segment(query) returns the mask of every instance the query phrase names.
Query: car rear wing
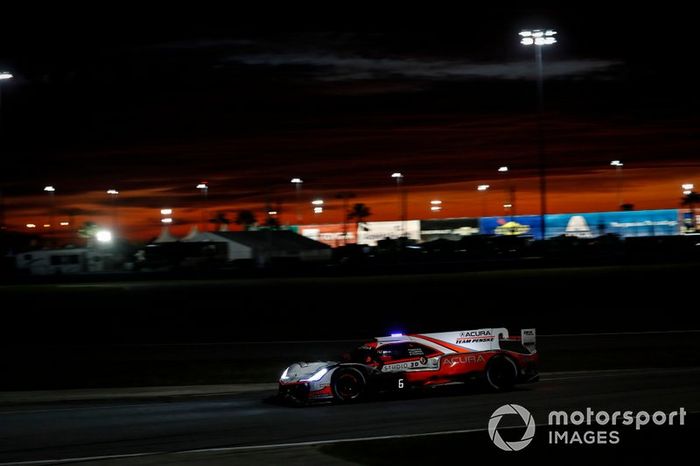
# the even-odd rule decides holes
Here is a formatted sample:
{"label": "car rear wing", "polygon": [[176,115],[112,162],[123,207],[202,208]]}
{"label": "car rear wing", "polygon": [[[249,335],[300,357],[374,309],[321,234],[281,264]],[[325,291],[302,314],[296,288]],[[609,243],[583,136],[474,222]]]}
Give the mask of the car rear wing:
{"label": "car rear wing", "polygon": [[501,349],[519,352],[523,352],[532,354],[536,352],[536,329],[532,328],[527,329],[521,329],[521,335],[512,337],[502,336],[499,340],[499,344]]}

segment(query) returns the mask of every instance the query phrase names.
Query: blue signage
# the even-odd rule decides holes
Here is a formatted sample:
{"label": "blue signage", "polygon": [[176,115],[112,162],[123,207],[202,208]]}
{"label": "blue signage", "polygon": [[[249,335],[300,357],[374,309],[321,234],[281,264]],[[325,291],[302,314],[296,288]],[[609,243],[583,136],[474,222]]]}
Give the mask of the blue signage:
{"label": "blue signage", "polygon": [[679,213],[677,209],[629,211],[567,214],[554,214],[546,216],[547,238],[563,235],[582,237],[595,237],[611,233],[626,237],[677,235],[680,233]]}

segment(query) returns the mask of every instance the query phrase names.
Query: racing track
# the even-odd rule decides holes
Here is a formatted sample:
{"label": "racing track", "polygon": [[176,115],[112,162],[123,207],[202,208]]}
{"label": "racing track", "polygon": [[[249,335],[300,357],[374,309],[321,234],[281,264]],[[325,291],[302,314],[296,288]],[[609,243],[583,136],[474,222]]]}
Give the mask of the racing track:
{"label": "racing track", "polygon": [[291,465],[308,463],[347,464],[324,454],[317,445],[269,447],[278,444],[331,441],[344,439],[416,434],[485,428],[491,413],[505,403],[518,403],[530,410],[538,423],[546,422],[546,413],[553,409],[582,410],[589,406],[597,410],[645,409],[649,411],[677,409],[682,406],[689,412],[700,412],[700,367],[682,368],[546,373],[541,382],[509,393],[497,394],[474,391],[467,394],[446,390],[426,396],[369,402],[345,406],[331,405],[303,408],[279,406],[265,401],[273,392],[263,391],[223,397],[183,398],[136,403],[132,402],[90,403],[4,408],[0,411],[0,463],[21,461],[47,465],[42,460],[78,458],[101,456],[138,454],[130,457],[93,458],[87,463],[108,464],[245,464],[266,463]]}

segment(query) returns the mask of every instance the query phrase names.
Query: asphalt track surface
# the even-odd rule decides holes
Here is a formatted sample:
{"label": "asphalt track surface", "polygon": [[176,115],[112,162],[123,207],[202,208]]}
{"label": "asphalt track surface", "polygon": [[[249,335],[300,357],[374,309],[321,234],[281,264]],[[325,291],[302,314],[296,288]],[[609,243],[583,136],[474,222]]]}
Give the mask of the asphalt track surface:
{"label": "asphalt track surface", "polygon": [[144,402],[104,402],[8,407],[0,409],[0,463],[51,464],[57,459],[66,464],[280,464],[348,464],[337,458],[325,455],[318,446],[344,440],[446,433],[485,429],[492,412],[504,404],[517,403],[530,410],[538,424],[545,422],[550,410],[585,410],[587,406],[597,410],[678,410],[681,406],[691,413],[700,413],[700,367],[545,373],[540,382],[506,393],[490,393],[477,390],[436,389],[430,394],[397,399],[385,399],[349,405],[326,405],[304,408],[281,406],[267,401],[274,391],[261,391],[229,396],[177,398]]}

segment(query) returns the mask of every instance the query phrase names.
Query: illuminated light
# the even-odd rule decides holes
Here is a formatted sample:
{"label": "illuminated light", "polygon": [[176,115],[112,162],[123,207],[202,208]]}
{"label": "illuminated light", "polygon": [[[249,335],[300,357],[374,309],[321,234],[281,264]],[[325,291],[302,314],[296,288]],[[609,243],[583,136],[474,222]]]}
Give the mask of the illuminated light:
{"label": "illuminated light", "polygon": [[550,45],[556,43],[557,41],[555,38],[551,37],[546,37],[544,40],[544,45]]}
{"label": "illuminated light", "polygon": [[535,41],[534,40],[534,39],[530,37],[526,37],[522,39],[521,39],[520,43],[524,45],[533,45]]}
{"label": "illuminated light", "polygon": [[323,207],[314,207],[313,211],[314,211],[315,214],[318,214],[323,213]]}
{"label": "illuminated light", "polygon": [[502,166],[498,168],[498,172],[500,172],[504,173],[509,171],[509,168],[506,166]]}
{"label": "illuminated light", "polygon": [[169,218],[165,218],[161,219],[161,222],[165,224],[171,224],[173,221],[173,219],[168,217]]}
{"label": "illuminated light", "polygon": [[526,30],[522,31],[518,34],[521,35],[523,37],[527,37],[532,36],[532,31]]}
{"label": "illuminated light", "polygon": [[441,211],[442,207],[438,206],[431,206],[430,210],[434,212]]}
{"label": "illuminated light", "polygon": [[206,182],[202,182],[198,184],[197,184],[196,188],[199,189],[208,189],[208,186]]}
{"label": "illuminated light", "polygon": [[95,237],[98,242],[103,243],[108,243],[112,241],[113,237],[111,231],[107,230],[101,230],[96,233]]}
{"label": "illuminated light", "polygon": [[13,74],[12,74],[8,72],[0,72],[0,80],[7,80],[13,78]]}
{"label": "illuminated light", "polygon": [[544,32],[540,30],[534,30],[531,35],[536,38],[539,38],[544,36]]}
{"label": "illuminated light", "polygon": [[687,195],[691,194],[692,191],[690,190],[684,190],[683,193],[683,195]]}
{"label": "illuminated light", "polygon": [[55,190],[54,186],[48,185],[49,186],[45,186],[43,190],[46,192],[55,192]]}
{"label": "illuminated light", "polygon": [[43,227],[45,228],[49,228],[52,226],[49,224],[44,224]]}
{"label": "illuminated light", "polygon": [[610,162],[610,166],[621,167],[625,165],[619,160],[614,160]]}
{"label": "illuminated light", "polygon": [[61,227],[62,226],[69,226],[70,223],[66,221],[63,221],[59,223]]}
{"label": "illuminated light", "polygon": [[316,372],[310,377],[306,379],[304,380],[312,382],[320,380],[328,371],[328,369],[326,368],[322,368]]}
{"label": "illuminated light", "polygon": [[163,215],[171,215],[173,212],[173,210],[169,208],[164,208],[166,209],[161,209],[160,212]]}
{"label": "illuminated light", "polygon": [[681,186],[683,190],[693,190],[694,188],[694,184],[690,183],[684,183],[686,184],[682,184]]}
{"label": "illuminated light", "polygon": [[399,337],[403,336],[403,333],[391,333],[390,336],[393,337]]}
{"label": "illuminated light", "polygon": [[314,205],[320,206],[324,204],[324,201],[320,199],[315,199],[317,200],[313,200],[311,203]]}
{"label": "illuminated light", "polygon": [[119,191],[115,189],[108,189],[106,192],[107,194],[112,195],[118,195],[119,193]]}
{"label": "illuminated light", "polygon": [[31,223],[27,223],[26,226],[28,228],[33,229],[31,228],[36,228],[36,224]]}
{"label": "illuminated light", "polygon": [[393,178],[403,178],[403,174],[399,172],[395,172],[391,174],[392,179]]}
{"label": "illuminated light", "polygon": [[442,201],[440,200],[431,200],[430,203],[432,205],[441,205],[442,203]]}
{"label": "illuminated light", "polygon": [[558,42],[554,36],[558,33],[554,30],[550,29],[545,30],[537,29],[533,30],[522,30],[519,34],[522,38],[520,41],[521,44],[526,45],[536,45],[540,46],[545,45],[550,45]]}
{"label": "illuminated light", "polygon": [[553,30],[546,30],[545,32],[545,36],[552,36],[557,34],[557,32]]}
{"label": "illuminated light", "polygon": [[285,380],[289,379],[288,373],[289,369],[290,368],[286,368],[282,374],[280,378],[281,380]]}
{"label": "illuminated light", "polygon": [[487,191],[490,187],[490,185],[486,184],[480,184],[482,185],[478,185],[477,188],[478,191]]}
{"label": "illuminated light", "polygon": [[269,212],[268,210],[268,215],[277,215],[278,213],[278,211],[274,210],[270,210]]}
{"label": "illuminated light", "polygon": [[299,178],[292,178],[290,183],[299,184],[303,183],[303,180]]}
{"label": "illuminated light", "polygon": [[508,209],[512,208],[512,204],[510,203],[504,203],[503,206],[504,208]]}

